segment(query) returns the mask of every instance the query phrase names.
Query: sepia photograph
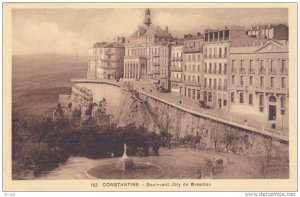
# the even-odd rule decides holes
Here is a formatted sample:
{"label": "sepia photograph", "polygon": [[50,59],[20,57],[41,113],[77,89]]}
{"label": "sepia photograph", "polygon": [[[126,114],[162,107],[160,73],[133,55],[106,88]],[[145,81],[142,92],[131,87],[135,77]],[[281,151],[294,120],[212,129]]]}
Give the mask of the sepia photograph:
{"label": "sepia photograph", "polygon": [[[165,4],[114,4],[109,6],[100,3],[95,6],[80,3],[75,6],[37,6],[33,4],[10,4],[10,42],[3,43],[10,46],[11,52],[7,56],[11,63],[3,66],[11,72],[9,85],[10,91],[10,124],[4,132],[5,151],[12,151],[3,160],[9,160],[9,168],[4,168],[13,188],[13,184],[48,181],[88,181],[90,188],[114,190],[119,186],[143,187],[147,190],[163,190],[164,185],[180,191],[184,185],[174,180],[188,180],[189,187],[196,185],[192,190],[200,190],[204,187],[213,187],[213,180],[236,181],[257,180],[274,182],[295,179],[296,161],[290,154],[296,155],[296,92],[297,84],[292,84],[290,77],[296,77],[296,51],[291,51],[291,39],[296,43],[296,37],[291,38],[290,30],[295,21],[291,21],[291,6],[266,4],[262,7],[249,5],[225,6],[216,3],[206,7],[202,5],[185,7]],[[289,101],[291,93],[294,97]]]}

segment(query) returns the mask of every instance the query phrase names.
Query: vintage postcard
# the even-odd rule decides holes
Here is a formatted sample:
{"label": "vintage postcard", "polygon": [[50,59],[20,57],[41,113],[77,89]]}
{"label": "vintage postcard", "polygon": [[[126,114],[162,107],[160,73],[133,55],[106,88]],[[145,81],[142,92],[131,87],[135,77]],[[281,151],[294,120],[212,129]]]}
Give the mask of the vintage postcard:
{"label": "vintage postcard", "polygon": [[297,185],[297,41],[297,3],[79,3],[3,3],[3,96],[4,100],[3,159],[3,191],[297,191]]}

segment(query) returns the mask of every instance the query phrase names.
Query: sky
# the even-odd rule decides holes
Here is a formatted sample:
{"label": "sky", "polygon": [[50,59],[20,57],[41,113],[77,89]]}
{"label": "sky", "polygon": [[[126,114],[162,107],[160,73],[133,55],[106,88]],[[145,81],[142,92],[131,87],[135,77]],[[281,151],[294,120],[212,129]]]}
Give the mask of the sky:
{"label": "sky", "polygon": [[[118,36],[130,36],[139,26],[143,24],[144,14],[144,9],[130,9],[126,8],[112,9],[107,8],[103,9],[68,9],[64,8],[58,9],[19,9],[15,8],[12,13],[13,55],[45,54],[50,53],[54,54],[71,55],[86,55],[88,48],[92,46],[94,42],[101,41],[109,41]],[[257,25],[285,23],[288,24],[288,10],[275,8],[267,9],[263,8],[255,9],[248,8],[230,9],[225,9],[221,8],[217,9],[209,9],[197,8],[193,9],[187,8],[157,8],[151,10],[151,19],[153,24],[158,25],[164,28],[168,26],[170,33],[174,36],[181,37],[185,34],[201,32],[208,28],[215,29],[221,28],[232,25],[242,25],[248,27],[252,25]]]}

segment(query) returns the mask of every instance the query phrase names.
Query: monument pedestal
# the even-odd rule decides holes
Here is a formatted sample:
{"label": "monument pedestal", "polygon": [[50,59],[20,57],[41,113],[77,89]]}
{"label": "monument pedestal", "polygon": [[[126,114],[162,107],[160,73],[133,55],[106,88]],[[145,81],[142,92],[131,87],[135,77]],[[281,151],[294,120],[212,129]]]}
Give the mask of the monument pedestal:
{"label": "monument pedestal", "polygon": [[134,164],[132,159],[128,158],[122,158],[124,157],[120,158],[117,164],[116,168],[123,170],[123,171],[132,169],[134,168]]}
{"label": "monument pedestal", "polygon": [[129,159],[126,153],[127,151],[127,147],[125,143],[124,145],[124,152],[122,158],[120,158],[116,166],[117,169],[120,169],[124,171],[131,169],[135,168],[134,167],[133,161],[130,157]]}

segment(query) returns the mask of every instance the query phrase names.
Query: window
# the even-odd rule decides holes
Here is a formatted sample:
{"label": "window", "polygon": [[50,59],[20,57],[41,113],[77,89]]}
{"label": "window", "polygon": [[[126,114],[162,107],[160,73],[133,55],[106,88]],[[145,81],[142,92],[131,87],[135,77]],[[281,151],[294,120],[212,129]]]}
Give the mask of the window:
{"label": "window", "polygon": [[188,89],[188,98],[191,98],[191,89]]}
{"label": "window", "polygon": [[249,105],[253,105],[253,94],[249,94]]}
{"label": "window", "polygon": [[265,96],[261,95],[259,97],[259,111],[262,112],[263,112],[264,108],[264,97]]}
{"label": "window", "polygon": [[227,74],[227,63],[225,63],[224,66],[224,74]]}
{"label": "window", "polygon": [[244,102],[244,94],[242,93],[240,93],[240,103],[243,104]]}
{"label": "window", "polygon": [[227,90],[227,79],[224,79],[224,88],[222,89]]}
{"label": "window", "polygon": [[231,92],[231,102],[234,103],[234,99],[235,93],[233,92]]}
{"label": "window", "polygon": [[282,89],[286,88],[286,78],[284,77],[282,77],[281,82],[281,88],[284,88]]}
{"label": "window", "polygon": [[274,86],[274,77],[271,77],[270,80],[270,87],[273,88]]}
{"label": "window", "polygon": [[212,73],[212,63],[209,63],[209,73]]}
{"label": "window", "polygon": [[223,100],[223,106],[227,106],[227,100]]}
{"label": "window", "polygon": [[204,81],[204,86],[206,89],[207,85],[207,78],[205,78]]}
{"label": "window", "polygon": [[282,73],[285,72],[287,67],[286,66],[286,60],[282,60],[281,67],[281,71]]}
{"label": "window", "polygon": [[286,98],[282,96],[280,100],[281,104],[280,103],[281,111],[281,115],[285,115],[286,105]]}
{"label": "window", "polygon": [[192,61],[195,61],[195,55],[192,55]]}
{"label": "window", "polygon": [[253,76],[250,76],[249,79],[249,85],[252,86],[253,84]]}
{"label": "window", "polygon": [[232,70],[234,73],[235,69],[235,60],[232,60]]}
{"label": "window", "polygon": [[241,70],[245,69],[244,68],[244,60],[241,60]]}
{"label": "window", "polygon": [[214,81],[214,89],[216,89],[217,80],[215,78]]}
{"label": "window", "polygon": [[192,89],[192,99],[195,99],[196,96],[195,89]]}
{"label": "window", "polygon": [[222,57],[222,48],[219,48],[219,57]]}
{"label": "window", "polygon": [[200,90],[197,90],[197,99],[200,100]]}
{"label": "window", "polygon": [[260,77],[260,87],[263,88],[264,86],[264,77]]}
{"label": "window", "polygon": [[222,65],[223,64],[219,63],[219,68],[218,73],[221,74],[222,72]]}
{"label": "window", "polygon": [[253,60],[250,60],[249,65],[249,72],[253,72],[254,71],[253,66]]}
{"label": "window", "polygon": [[241,76],[240,79],[240,84],[243,88],[244,84],[244,76]]}
{"label": "window", "polygon": [[259,97],[259,106],[264,106],[264,97],[265,96],[261,95]]}
{"label": "window", "polygon": [[235,84],[235,75],[232,75],[232,79],[231,80],[232,84]]}
{"label": "window", "polygon": [[212,100],[212,96],[211,92],[208,92],[208,102],[211,102]]}
{"label": "window", "polygon": [[286,108],[286,99],[283,95],[281,98],[281,102],[280,107],[282,108]]}
{"label": "window", "polygon": [[225,47],[224,50],[224,56],[226,59],[227,55],[227,47]]}

